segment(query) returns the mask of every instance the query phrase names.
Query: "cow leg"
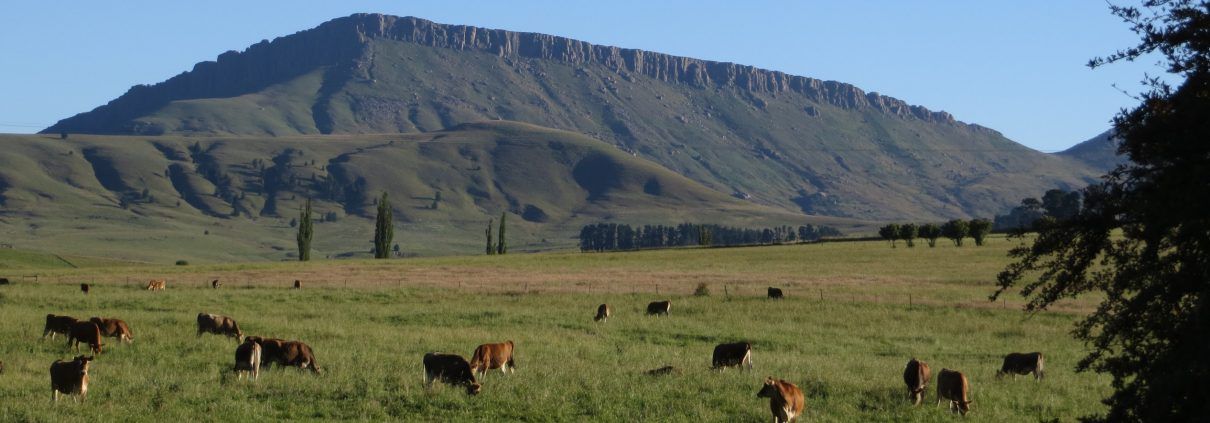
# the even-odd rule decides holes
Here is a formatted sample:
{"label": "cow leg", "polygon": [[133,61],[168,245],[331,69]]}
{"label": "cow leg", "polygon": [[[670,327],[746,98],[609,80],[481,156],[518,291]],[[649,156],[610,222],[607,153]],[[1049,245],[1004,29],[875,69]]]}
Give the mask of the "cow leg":
{"label": "cow leg", "polygon": [[57,402],[59,398],[59,394],[58,390],[52,387],[52,402]]}

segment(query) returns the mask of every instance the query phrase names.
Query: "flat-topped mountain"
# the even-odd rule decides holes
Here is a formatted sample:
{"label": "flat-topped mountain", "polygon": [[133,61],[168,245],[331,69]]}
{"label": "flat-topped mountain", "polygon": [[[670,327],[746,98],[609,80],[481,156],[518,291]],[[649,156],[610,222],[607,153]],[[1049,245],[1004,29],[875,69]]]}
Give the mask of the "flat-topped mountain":
{"label": "flat-topped mountain", "polygon": [[253,45],[242,52],[228,52],[164,82],[135,88],[104,106],[60,121],[44,132],[146,135],[257,135],[414,133],[448,129],[464,123],[498,119],[518,121],[581,133],[661,165],[717,191],[753,202],[804,213],[875,219],[930,219],[991,215],[1050,187],[1079,188],[1100,173],[1081,161],[1040,153],[1010,141],[993,130],[955,120],[951,115],[833,81],[820,80],[752,67],[593,44],[556,36],[440,24],[417,18],[359,14],[330,21],[312,29]]}

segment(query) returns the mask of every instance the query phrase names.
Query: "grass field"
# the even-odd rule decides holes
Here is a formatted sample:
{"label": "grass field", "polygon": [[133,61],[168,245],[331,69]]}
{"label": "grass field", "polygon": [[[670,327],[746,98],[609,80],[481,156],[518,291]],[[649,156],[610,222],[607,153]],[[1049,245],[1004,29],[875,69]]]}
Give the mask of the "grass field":
{"label": "grass field", "polygon": [[[369,420],[472,421],[767,421],[768,401],[754,397],[765,375],[787,379],[805,390],[808,421],[948,421],[956,419],[935,402],[932,384],[922,407],[907,406],[901,376],[903,365],[913,356],[929,362],[936,372],[943,367],[965,371],[971,381],[974,421],[1070,420],[1103,409],[1098,400],[1109,392],[1108,378],[1071,372],[1085,348],[1068,336],[1072,323],[1092,306],[1091,300],[1070,301],[1053,311],[1029,315],[1019,311],[1020,300],[991,304],[985,300],[1011,241],[995,239],[986,247],[891,248],[880,241],[730,249],[696,249],[604,254],[553,253],[496,257],[451,257],[384,261],[326,261],[307,263],[250,263],[212,266],[69,268],[39,270],[40,283],[17,281],[0,289],[0,357],[7,369],[0,377],[0,421],[365,419]],[[70,357],[61,340],[38,340],[46,313],[123,318],[129,322],[136,338],[132,345],[108,345],[94,364],[88,401],[51,403],[47,371],[52,360]],[[230,372],[235,341],[210,335],[194,337],[194,317],[201,311],[234,316],[246,333],[302,340],[312,346],[325,373],[318,376],[290,369],[264,371],[257,382],[236,381]],[[425,351],[447,351],[469,356],[478,343],[516,341],[518,370],[514,375],[488,374],[477,398],[451,387],[423,388],[420,360]],[[995,380],[1000,357],[1010,351],[1043,351],[1047,356],[1047,379],[1039,383],[1026,378]],[[739,340],[753,343],[755,372],[708,370],[713,345]],[[671,317],[644,317],[647,301],[671,298]],[[590,320],[600,302],[612,303],[616,315],[606,324]],[[151,293],[137,286],[153,276],[168,279],[168,291]],[[683,369],[680,375],[652,377],[641,373],[667,364]],[[786,287],[786,301],[765,300],[765,286]],[[86,298],[75,285],[83,280],[97,284]],[[690,293],[703,282],[713,295],[698,298]],[[213,291],[206,283],[220,277],[228,285]],[[287,289],[293,278],[304,280],[304,290]]]}

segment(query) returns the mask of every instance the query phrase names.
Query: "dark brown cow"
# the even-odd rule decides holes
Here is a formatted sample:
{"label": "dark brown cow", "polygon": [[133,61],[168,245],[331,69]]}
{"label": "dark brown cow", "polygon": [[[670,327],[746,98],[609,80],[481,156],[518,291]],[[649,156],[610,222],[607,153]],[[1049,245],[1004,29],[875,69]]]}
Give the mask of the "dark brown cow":
{"label": "dark brown cow", "polygon": [[200,336],[204,333],[211,333],[236,338],[237,342],[243,340],[243,334],[235,320],[229,317],[225,316],[203,313],[199,313],[197,317],[197,336]]}
{"label": "dark brown cow", "polygon": [[237,375],[237,380],[247,374],[252,381],[258,379],[262,358],[262,347],[256,342],[249,337],[235,350],[235,362],[233,370]]}
{"label": "dark brown cow", "polygon": [[968,380],[964,374],[958,371],[943,368],[938,374],[937,385],[938,405],[943,400],[948,400],[951,412],[957,412],[964,416],[969,412],[972,401],[969,401],[969,385]]}
{"label": "dark brown cow", "polygon": [[78,395],[80,399],[84,399],[87,395],[89,380],[88,372],[93,356],[84,356],[80,355],[68,362],[57,360],[50,366],[50,371],[52,390],[52,400],[57,402],[60,393],[71,395]]}
{"label": "dark brown cow", "polygon": [[425,354],[423,360],[425,385],[431,387],[433,381],[438,380],[445,383],[457,386],[465,386],[468,395],[476,395],[481,391],[481,386],[476,380],[470,365],[463,357],[454,354],[430,353]]}
{"label": "dark brown cow", "polygon": [[102,336],[118,338],[120,342],[132,342],[132,333],[127,324],[123,320],[114,318],[107,318],[93,317],[88,321],[95,323],[100,329]]}
{"label": "dark brown cow", "polygon": [[768,298],[773,299],[784,299],[784,293],[781,288],[769,287],[768,290]]}
{"label": "dark brown cow", "polygon": [[217,279],[213,280],[212,279],[211,284],[213,289],[216,289],[222,286],[222,283]]}
{"label": "dark brown cow", "polygon": [[79,351],[79,344],[82,342],[88,344],[92,352],[99,355],[102,351],[102,340],[100,328],[97,324],[90,321],[83,321],[73,324],[68,334],[68,347],[74,346],[77,352]]}
{"label": "dark brown cow", "polygon": [[757,394],[757,398],[770,398],[770,410],[776,423],[787,423],[796,421],[798,417],[802,415],[805,405],[803,392],[795,385],[787,381],[768,377],[762,388]]}
{"label": "dark brown cow", "polygon": [[73,325],[79,321],[71,316],[59,316],[51,314],[46,315],[46,322],[44,328],[43,338],[50,334],[52,341],[55,334],[62,334],[66,336],[68,335]]}
{"label": "dark brown cow", "polygon": [[154,291],[159,290],[163,291],[166,287],[166,280],[150,280],[146,288],[148,290]]}
{"label": "dark brown cow", "polygon": [[273,364],[284,367],[297,367],[301,369],[309,369],[316,373],[321,373],[322,369],[318,365],[312,350],[307,344],[299,341],[287,341],[279,339],[252,336],[247,339],[260,345],[262,349],[261,354],[261,364],[267,367]]}
{"label": "dark brown cow", "polygon": [[669,300],[662,301],[658,301],[649,303],[647,307],[647,315],[668,315],[669,313],[671,301]]}
{"label": "dark brown cow", "polygon": [[476,348],[472,356],[471,365],[472,370],[482,377],[488,370],[497,369],[501,369],[502,373],[515,372],[514,345],[513,341],[509,340],[503,343],[487,344],[480,345]]}
{"label": "dark brown cow", "polygon": [[914,405],[919,405],[922,401],[928,383],[931,377],[931,371],[926,362],[920,361],[913,357],[906,365],[903,375],[903,379],[908,391],[908,399]]}
{"label": "dark brown cow", "polygon": [[0,278],[0,285],[6,285],[10,284],[10,283],[9,279],[5,278]]}
{"label": "dark brown cow", "polygon": [[744,342],[738,342],[736,343],[726,343],[717,345],[714,349],[712,357],[712,368],[720,370],[729,367],[739,367],[741,372],[746,365],[748,370],[752,370],[751,347],[750,343]]}
{"label": "dark brown cow", "polygon": [[80,290],[86,295],[88,294],[90,289],[90,285],[86,283],[81,283],[80,286]]}
{"label": "dark brown cow", "polygon": [[302,284],[300,280],[295,280],[293,284],[293,288],[296,289],[300,289],[302,288]]}
{"label": "dark brown cow", "polygon": [[1032,353],[1011,353],[1005,356],[1003,362],[1001,369],[997,372],[996,377],[1001,379],[1005,374],[1018,375],[1024,375],[1032,373],[1036,381],[1044,378],[1044,358],[1042,353],[1038,352]]}
{"label": "dark brown cow", "polygon": [[598,306],[596,316],[594,317],[594,321],[604,322],[612,315],[611,308],[606,304],[602,304]]}

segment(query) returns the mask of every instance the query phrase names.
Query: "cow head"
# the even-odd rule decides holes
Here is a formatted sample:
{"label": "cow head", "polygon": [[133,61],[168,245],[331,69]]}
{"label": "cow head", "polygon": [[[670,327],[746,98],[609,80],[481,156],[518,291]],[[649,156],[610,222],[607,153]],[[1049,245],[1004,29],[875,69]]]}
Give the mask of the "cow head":
{"label": "cow head", "polygon": [[91,361],[93,362],[94,356],[85,356],[82,355],[75,357],[73,361],[76,365],[79,373],[82,376],[87,374]]}
{"label": "cow head", "polygon": [[467,395],[478,395],[481,389],[481,384],[473,381],[466,384]]}
{"label": "cow head", "polygon": [[774,398],[775,396],[780,394],[776,386],[776,381],[771,377],[767,377],[761,390],[755,395],[759,398]]}
{"label": "cow head", "polygon": [[970,406],[974,401],[955,401],[960,415],[966,415],[970,410]]}

